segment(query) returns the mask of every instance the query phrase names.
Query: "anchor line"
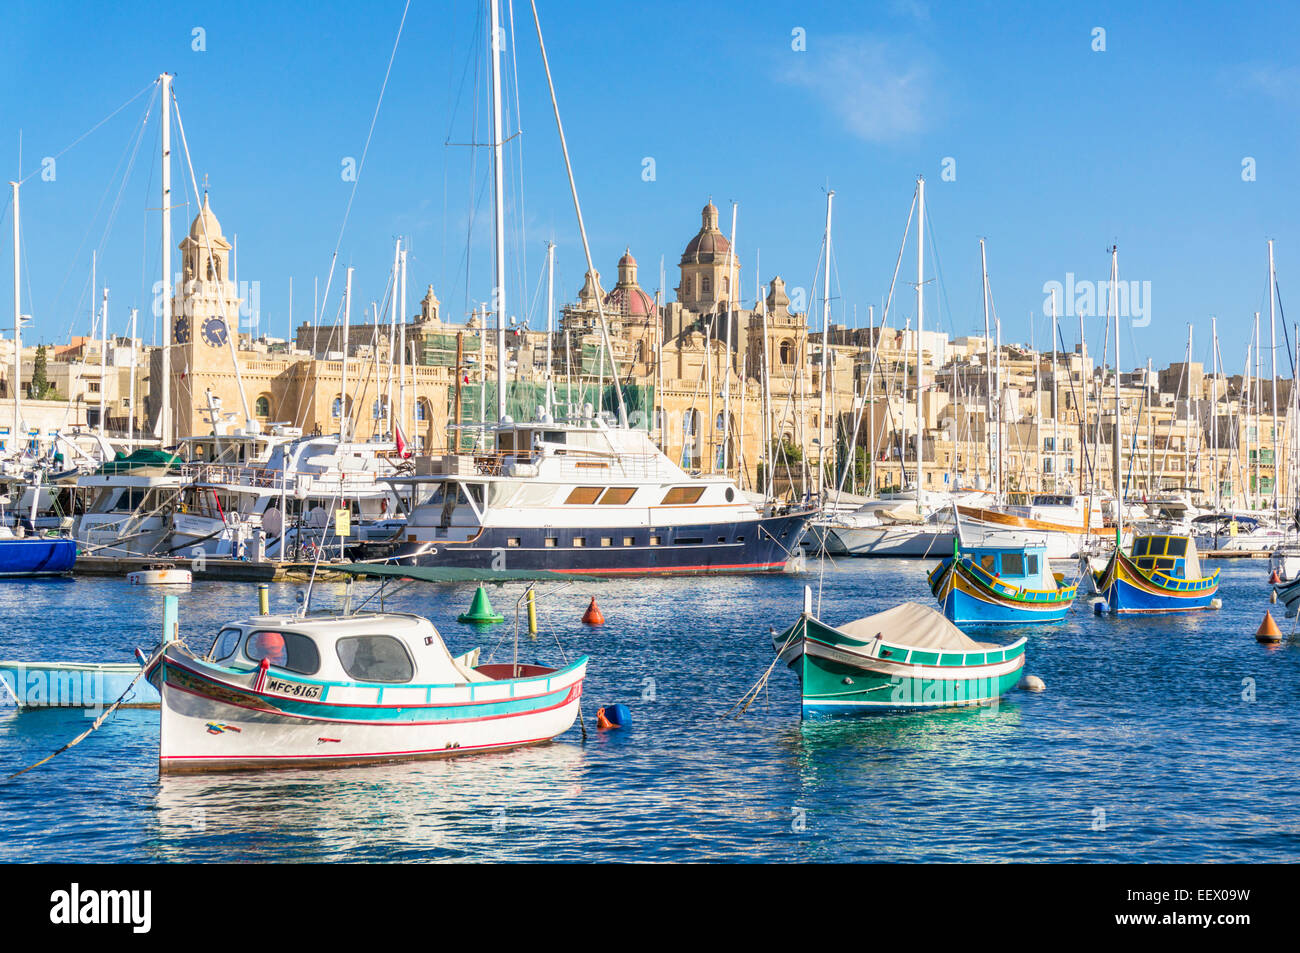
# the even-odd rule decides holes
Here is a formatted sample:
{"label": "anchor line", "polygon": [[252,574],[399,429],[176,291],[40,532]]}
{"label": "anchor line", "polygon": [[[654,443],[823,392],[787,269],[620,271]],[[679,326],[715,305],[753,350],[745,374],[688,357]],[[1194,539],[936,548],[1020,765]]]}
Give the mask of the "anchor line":
{"label": "anchor line", "polygon": [[132,692],[133,688],[149,667],[161,657],[168,643],[162,643],[155,651],[141,666],[141,670],[131,681],[121,696],[95,720],[88,729],[63,746],[39,761],[7,776],[3,784],[50,761],[55,757],[75,746],[99,728],[104,722],[122,703]]}
{"label": "anchor line", "polygon": [[743,714],[758,696],[766,687],[771,674],[776,664],[780,661],[781,655],[795,640],[797,636],[806,626],[806,619],[801,618],[787,640],[777,651],[772,663],[755,684],[741,696],[737,703],[730,708],[719,717],[724,719],[732,715],[733,710],[737,719]]}

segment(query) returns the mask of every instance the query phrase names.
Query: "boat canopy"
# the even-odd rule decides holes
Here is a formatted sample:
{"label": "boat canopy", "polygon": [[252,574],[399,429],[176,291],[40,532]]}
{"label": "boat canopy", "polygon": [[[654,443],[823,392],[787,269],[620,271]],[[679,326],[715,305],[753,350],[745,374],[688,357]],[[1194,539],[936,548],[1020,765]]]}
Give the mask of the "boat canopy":
{"label": "boat canopy", "polygon": [[1163,571],[1187,579],[1198,579],[1202,577],[1198,551],[1194,539],[1188,536],[1172,535],[1152,535],[1137,537],[1133,542],[1132,555],[1140,569]]}
{"label": "boat canopy", "polygon": [[968,652],[1004,648],[1000,644],[978,642],[970,638],[935,609],[912,602],[905,602],[891,609],[838,626],[836,630],[857,639],[870,640],[877,638],[895,645],[918,649]]}

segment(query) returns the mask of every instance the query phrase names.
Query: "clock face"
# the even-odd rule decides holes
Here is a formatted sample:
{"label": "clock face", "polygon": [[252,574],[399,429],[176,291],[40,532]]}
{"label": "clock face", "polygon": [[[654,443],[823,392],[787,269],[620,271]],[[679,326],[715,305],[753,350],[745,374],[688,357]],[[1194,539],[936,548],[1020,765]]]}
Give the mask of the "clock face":
{"label": "clock face", "polygon": [[187,344],[191,339],[191,326],[190,319],[186,316],[180,316],[175,319],[174,326],[174,335],[175,343],[180,344]]}
{"label": "clock face", "polygon": [[204,321],[202,328],[202,338],[209,346],[216,347],[224,345],[227,340],[227,330],[225,322],[221,318],[213,317]]}

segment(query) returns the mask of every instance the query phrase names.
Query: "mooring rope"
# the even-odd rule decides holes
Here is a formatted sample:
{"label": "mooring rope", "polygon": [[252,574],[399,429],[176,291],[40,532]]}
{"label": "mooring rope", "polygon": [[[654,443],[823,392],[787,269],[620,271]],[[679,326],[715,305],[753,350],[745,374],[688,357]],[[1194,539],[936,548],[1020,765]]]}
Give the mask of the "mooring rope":
{"label": "mooring rope", "polygon": [[135,685],[148,668],[161,656],[167,644],[172,643],[164,643],[149,658],[142,663],[140,672],[134,677],[120,697],[96,719],[88,729],[69,742],[46,757],[29,766],[7,776],[3,781],[7,782],[50,761],[55,757],[75,746],[99,728],[104,722],[120,705],[131,693]]}
{"label": "mooring rope", "polygon": [[794,628],[790,636],[781,647],[777,650],[775,658],[753,687],[743,694],[736,704],[729,709],[720,717],[724,719],[730,717],[734,711],[737,719],[747,710],[766,687],[769,679],[782,654],[795,640],[802,628],[806,626],[806,621],[802,618]]}

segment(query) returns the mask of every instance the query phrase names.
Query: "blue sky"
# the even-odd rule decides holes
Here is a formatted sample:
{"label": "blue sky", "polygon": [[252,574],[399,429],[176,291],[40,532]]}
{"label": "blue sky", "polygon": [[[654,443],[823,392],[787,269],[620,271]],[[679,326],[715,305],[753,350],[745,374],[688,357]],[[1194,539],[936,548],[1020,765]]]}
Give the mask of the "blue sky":
{"label": "blue sky", "polygon": [[[925,174],[938,271],[928,269],[927,324],[960,335],[982,329],[978,238],[987,238],[992,293],[1008,341],[1045,341],[1044,282],[1107,277],[1109,244],[1119,243],[1121,279],[1150,282],[1150,324],[1125,330],[1123,364],[1181,360],[1189,321],[1196,324],[1196,359],[1209,362],[1209,315],[1218,314],[1223,358],[1234,371],[1243,363],[1253,311],[1268,312],[1265,239],[1274,238],[1283,306],[1300,283],[1300,205],[1296,185],[1300,68],[1294,48],[1300,13],[1283,5],[1133,4],[882,3],[868,4],[563,2],[539,5],[594,255],[607,288],[625,245],[640,259],[642,287],[655,290],[662,255],[673,288],[678,258],[711,195],[730,229],[730,202],[739,202],[738,243],[746,302],[754,296],[756,255],[764,279],[780,273],[792,287],[812,284],[829,187],[835,189],[836,320],[861,324],[886,295],[917,174]],[[21,129],[23,185],[24,310],[35,315],[28,337],[56,343],[88,330],[90,249],[99,248],[101,283],[111,287],[111,328],[124,332],[128,306],[147,308],[158,267],[157,106],[150,115],[129,177],[122,172],[152,91],[147,91],[73,147],[62,151],[166,70],[176,74],[175,89],[198,178],[208,175],[214,209],[239,246],[239,278],[259,282],[262,330],[282,335],[289,330],[289,277],[294,279],[294,324],[311,318],[314,279],[323,288],[353,186],[340,176],[345,157],[360,158],[404,5],[400,2],[181,5],[137,3],[120,12],[95,4],[17,3],[0,38],[0,179],[17,174]],[[453,320],[488,297],[492,278],[488,153],[458,144],[487,136],[481,4],[412,2],[338,255],[356,268],[356,308],[383,297],[395,236],[411,242],[409,312],[430,283]],[[543,323],[538,293],[546,239],[557,241],[559,298],[572,300],[582,280],[582,256],[528,5],[516,2],[507,84],[524,133],[510,145],[510,313]],[[10,325],[10,221],[6,194],[0,232],[0,325]],[[891,326],[913,316],[911,286],[900,287]],[[341,271],[322,310],[333,321],[341,291]],[[172,220],[178,242],[196,209],[192,203]],[[1087,318],[1089,348],[1100,348],[1101,318]],[[173,171],[177,202],[187,201],[181,163]],[[44,157],[57,156],[53,182],[38,173]],[[1061,329],[1071,348],[1079,336],[1075,317]],[[942,179],[945,158],[955,159],[955,181]],[[912,280],[915,253],[908,250],[902,276]],[[646,157],[654,158],[654,181],[642,179]],[[1245,159],[1253,160],[1255,181],[1242,181]],[[204,51],[193,51],[195,27],[203,29]],[[1105,51],[1096,51],[1095,28],[1105,29]],[[807,49],[791,49],[798,28]]]}

